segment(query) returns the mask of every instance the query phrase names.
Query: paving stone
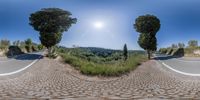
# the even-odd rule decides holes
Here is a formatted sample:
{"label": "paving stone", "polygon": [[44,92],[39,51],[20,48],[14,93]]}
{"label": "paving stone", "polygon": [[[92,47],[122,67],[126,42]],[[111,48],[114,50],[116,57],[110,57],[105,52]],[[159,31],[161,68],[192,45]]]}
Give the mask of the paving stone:
{"label": "paving stone", "polygon": [[143,99],[154,98],[151,100],[162,99],[199,99],[200,83],[200,78],[198,77],[184,76],[176,73],[164,67],[160,64],[153,60],[147,62],[138,67],[136,70],[125,76],[121,76],[115,80],[107,80],[103,81],[95,80],[89,81],[83,78],[81,79],[77,76],[72,75],[71,73],[67,73],[67,70],[56,61],[45,58],[37,62],[32,67],[22,74],[19,75],[14,78],[4,77],[0,77],[0,99],[16,99],[14,100],[23,99],[62,99],[69,98],[69,100],[75,98],[99,98],[104,97],[102,98],[117,99]]}

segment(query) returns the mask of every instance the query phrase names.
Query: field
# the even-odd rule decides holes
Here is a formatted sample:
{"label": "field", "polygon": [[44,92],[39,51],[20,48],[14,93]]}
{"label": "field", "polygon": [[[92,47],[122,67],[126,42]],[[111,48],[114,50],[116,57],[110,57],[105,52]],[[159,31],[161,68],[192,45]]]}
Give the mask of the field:
{"label": "field", "polygon": [[64,62],[69,64],[74,67],[82,73],[88,75],[92,75],[111,76],[118,76],[131,71],[132,70],[133,70],[142,62],[146,61],[147,59],[144,52],[142,51],[128,51],[128,58],[125,62],[123,55],[123,51],[119,50],[115,50],[99,48],[88,47],[84,48],[83,47],[75,48],[70,48],[60,47],[56,49],[58,51],[60,56],[63,58]]}

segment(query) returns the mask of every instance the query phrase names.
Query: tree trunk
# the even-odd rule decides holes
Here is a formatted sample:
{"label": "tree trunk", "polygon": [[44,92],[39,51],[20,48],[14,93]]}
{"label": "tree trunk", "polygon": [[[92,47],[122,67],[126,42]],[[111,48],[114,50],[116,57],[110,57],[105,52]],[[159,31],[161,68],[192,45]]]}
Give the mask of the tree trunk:
{"label": "tree trunk", "polygon": [[147,50],[148,57],[149,61],[151,59],[151,55],[149,50]]}
{"label": "tree trunk", "polygon": [[52,51],[52,47],[48,47],[47,50],[48,48],[48,56],[51,55]]}

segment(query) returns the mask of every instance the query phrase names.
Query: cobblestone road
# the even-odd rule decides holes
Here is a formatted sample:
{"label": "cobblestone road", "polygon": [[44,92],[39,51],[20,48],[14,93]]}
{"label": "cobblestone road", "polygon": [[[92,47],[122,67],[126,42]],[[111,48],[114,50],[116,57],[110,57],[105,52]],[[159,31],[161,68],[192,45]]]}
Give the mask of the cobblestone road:
{"label": "cobblestone road", "polygon": [[104,81],[102,80],[98,81],[94,81],[83,79],[85,78],[80,78],[71,74],[66,70],[65,66],[61,66],[58,62],[44,58],[36,63],[30,68],[21,74],[13,78],[0,77],[0,98],[3,99],[13,99],[11,98],[20,99],[66,99],[64,98],[79,99],[81,100],[85,98],[85,100],[92,99],[137,99],[152,98],[153,100],[157,98],[158,99],[200,99],[200,77],[193,77],[181,75],[174,72],[164,67],[156,61],[149,61],[143,64],[134,71],[127,75],[117,78],[109,80]]}

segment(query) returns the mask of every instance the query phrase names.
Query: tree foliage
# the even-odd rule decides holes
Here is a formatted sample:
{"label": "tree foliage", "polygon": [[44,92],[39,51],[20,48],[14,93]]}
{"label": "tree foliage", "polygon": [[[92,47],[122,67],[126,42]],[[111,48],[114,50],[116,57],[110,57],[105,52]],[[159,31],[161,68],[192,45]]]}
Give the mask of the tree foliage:
{"label": "tree foliage", "polygon": [[128,52],[127,45],[125,43],[123,50],[124,61],[125,60],[127,60],[128,56]]}
{"label": "tree foliage", "polygon": [[26,41],[25,39],[25,47],[27,51],[28,52],[32,52],[32,41],[29,37]]}
{"label": "tree foliage", "polygon": [[63,10],[59,8],[43,8],[41,10],[31,14],[29,20],[30,20],[30,24],[37,32],[38,30],[40,34],[40,38],[41,44],[48,48],[48,49],[57,44],[61,41],[63,31],[68,31],[68,30],[71,26],[71,25],[76,23],[77,19],[71,17],[72,14],[68,11]]}
{"label": "tree foliage", "polygon": [[32,41],[29,37],[26,41],[25,39],[25,43],[27,46],[31,46],[32,45]]}
{"label": "tree foliage", "polygon": [[17,40],[13,42],[13,45],[16,46],[20,46],[20,40]]}
{"label": "tree foliage", "polygon": [[177,44],[173,44],[172,43],[171,48],[178,48],[178,45]]}
{"label": "tree foliage", "polygon": [[185,46],[185,44],[183,43],[178,43],[178,47],[180,48],[184,48]]}
{"label": "tree foliage", "polygon": [[197,47],[198,45],[198,41],[196,40],[192,40],[188,41],[188,46],[191,47]]}
{"label": "tree foliage", "polygon": [[0,42],[0,48],[4,49],[8,49],[8,48],[10,45],[10,41],[6,39],[2,39]]}
{"label": "tree foliage", "polygon": [[141,45],[139,46],[145,50],[154,51],[158,50],[157,49],[157,40],[155,36],[151,36],[150,34],[141,33],[143,34],[140,34],[138,41],[138,44]]}
{"label": "tree foliage", "polygon": [[42,44],[40,44],[37,46],[38,50],[42,50],[44,48]]}
{"label": "tree foliage", "polygon": [[156,16],[147,14],[148,15],[139,16],[135,21],[134,28],[135,28],[137,32],[141,33],[145,33],[148,34],[146,33],[153,35],[157,35],[155,34],[159,31],[160,27],[160,21]]}
{"label": "tree foliage", "polygon": [[140,33],[139,40],[138,38],[138,43],[140,46],[142,48],[147,51],[148,55],[149,60],[150,59],[150,55],[151,51],[156,51],[157,47],[157,43],[156,34],[159,30],[160,28],[160,21],[157,17],[153,15],[150,15],[146,14],[148,15],[139,16],[135,21],[134,27],[136,30],[136,31]]}

